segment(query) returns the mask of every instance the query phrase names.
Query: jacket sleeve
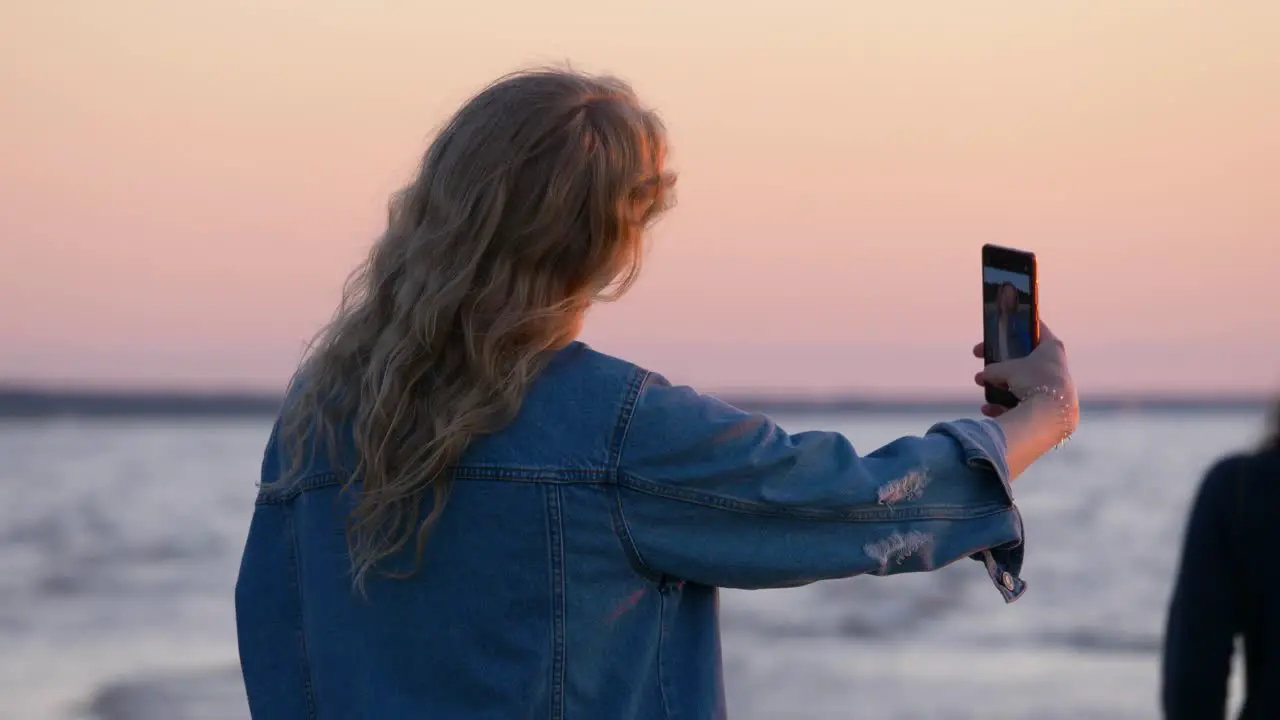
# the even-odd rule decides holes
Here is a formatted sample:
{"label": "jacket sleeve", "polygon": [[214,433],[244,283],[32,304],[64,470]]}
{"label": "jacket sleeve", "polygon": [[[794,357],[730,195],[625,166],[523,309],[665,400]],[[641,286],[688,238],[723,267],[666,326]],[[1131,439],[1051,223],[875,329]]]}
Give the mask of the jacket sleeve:
{"label": "jacket sleeve", "polygon": [[833,432],[787,433],[764,415],[748,413],[651,374],[642,383],[618,455],[618,513],[622,532],[642,572],[710,585],[743,588],[783,587],[867,573],[879,575],[933,570],[968,556],[981,561],[1008,603],[1022,595],[1022,522],[1009,488],[1003,433],[994,421],[963,420],[935,425],[923,437],[904,437],[861,457],[843,435]]}
{"label": "jacket sleeve", "polygon": [[1233,460],[1227,460],[1218,464],[1206,474],[1191,510],[1186,530],[1183,551],[1168,616],[1162,666],[1162,701],[1166,718],[1194,718],[1223,717],[1226,711],[1227,687],[1235,636],[1239,624],[1237,579],[1234,571],[1231,532],[1233,501]]}

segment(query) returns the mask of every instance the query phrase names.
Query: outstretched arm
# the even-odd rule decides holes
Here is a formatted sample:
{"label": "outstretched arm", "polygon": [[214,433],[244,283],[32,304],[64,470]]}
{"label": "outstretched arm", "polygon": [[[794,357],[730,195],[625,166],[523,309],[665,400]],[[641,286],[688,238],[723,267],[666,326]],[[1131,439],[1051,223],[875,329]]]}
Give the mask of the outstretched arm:
{"label": "outstretched arm", "polygon": [[763,415],[748,413],[685,387],[674,387],[658,376],[648,376],[641,390],[619,455],[618,504],[620,529],[642,572],[712,585],[746,588],[790,586],[866,573],[879,575],[932,570],[969,556],[982,560],[1007,602],[1022,594],[1022,521],[1011,496],[1003,432],[994,420],[963,420],[935,425],[922,437],[904,437],[862,456],[843,435],[833,432],[788,433]]}

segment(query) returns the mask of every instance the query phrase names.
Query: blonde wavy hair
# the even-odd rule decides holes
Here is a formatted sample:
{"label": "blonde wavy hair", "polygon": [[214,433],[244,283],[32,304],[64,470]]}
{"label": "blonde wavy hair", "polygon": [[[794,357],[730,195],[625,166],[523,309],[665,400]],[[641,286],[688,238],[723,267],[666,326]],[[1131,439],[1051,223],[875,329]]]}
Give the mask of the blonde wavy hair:
{"label": "blonde wavy hair", "polygon": [[616,299],[636,280],[645,228],[669,205],[675,175],[665,170],[665,129],[656,114],[642,107],[629,85],[617,79],[549,68],[509,75],[488,86],[460,108],[430,145],[413,182],[392,198],[386,231],[347,282],[339,309],[305,354],[282,413],[280,437],[290,464],[285,480],[303,477],[317,445],[337,451],[340,435],[354,440],[355,466],[346,468],[346,491],[357,493],[346,527],[354,584],[362,592],[367,573],[414,541],[416,549],[412,570],[384,575],[403,578],[418,570],[429,531],[444,509],[450,489],[450,472],[474,438],[500,430],[518,414],[526,390],[551,352],[573,340],[584,311],[595,301]]}

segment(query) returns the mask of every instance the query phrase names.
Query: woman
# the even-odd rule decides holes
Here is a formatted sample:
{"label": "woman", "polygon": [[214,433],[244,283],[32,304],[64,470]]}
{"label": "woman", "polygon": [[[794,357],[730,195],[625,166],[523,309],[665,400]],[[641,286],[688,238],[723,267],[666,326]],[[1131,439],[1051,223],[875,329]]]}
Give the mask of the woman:
{"label": "woman", "polygon": [[1026,356],[1031,350],[1031,329],[1025,314],[1018,311],[1018,291],[1012,283],[1006,281],[998,288],[996,301],[988,312],[988,318],[985,326],[988,336],[983,339],[994,347],[993,359],[1003,361]]}
{"label": "woman", "polygon": [[1190,514],[1181,563],[1170,606],[1163,659],[1163,704],[1165,716],[1172,719],[1224,718],[1226,708],[1227,684],[1236,637],[1242,638],[1245,676],[1245,700],[1239,717],[1243,720],[1280,718],[1280,564],[1274,557],[1280,545],[1280,405],[1276,406],[1272,435],[1258,452],[1224,458],[1206,473]]}
{"label": "woman", "polygon": [[1075,396],[1061,344],[1050,333],[1032,358],[988,367],[975,380],[1007,386],[1026,400],[1008,413],[989,406],[990,419],[946,422],[862,456],[836,432],[787,433],[772,423],[573,341],[592,302],[618,296],[636,277],[645,228],[666,208],[673,183],[662,124],[621,81],[543,70],[506,77],[465,103],[430,146],[416,179],[394,200],[385,232],[301,368],[264,454],[262,481],[236,589],[239,642],[250,707],[259,718],[640,718],[724,716],[716,587],[784,587],[855,575],[928,571],[969,556],[981,561],[1007,602],[1022,594],[1022,525],[1008,484],[1075,428]]}

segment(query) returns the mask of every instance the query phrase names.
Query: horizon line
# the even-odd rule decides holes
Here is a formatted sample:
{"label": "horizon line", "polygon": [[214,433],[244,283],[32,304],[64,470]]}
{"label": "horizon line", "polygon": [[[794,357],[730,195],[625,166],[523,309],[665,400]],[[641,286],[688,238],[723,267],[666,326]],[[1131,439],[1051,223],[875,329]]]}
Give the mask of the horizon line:
{"label": "horizon line", "polygon": [[[256,399],[283,398],[285,393],[247,385],[168,386],[124,385],[0,380],[0,397],[13,396],[127,398],[157,398],[202,399],[211,398]],[[872,400],[949,402],[971,399],[968,392],[949,390],[930,391],[841,387],[825,388],[797,388],[724,386],[699,388],[699,392],[710,395],[754,398],[772,401],[820,401],[832,398],[852,398]],[[1081,397],[1096,400],[1155,400],[1260,401],[1280,400],[1280,393],[1273,389],[1233,390],[1205,388],[1189,390],[1172,389],[1124,390],[1107,390],[1082,393]]]}
{"label": "horizon line", "polygon": [[[284,394],[247,390],[120,389],[102,388],[60,389],[0,382],[0,417],[21,418],[60,416],[255,416],[278,413]],[[727,390],[706,392],[744,410],[768,413],[810,413],[962,411],[976,410],[984,399],[975,389],[974,395],[847,391],[813,391]],[[1272,395],[1262,393],[1186,392],[1095,393],[1082,396],[1081,405],[1083,411],[1164,411],[1196,412],[1215,411],[1265,411],[1277,401]]]}

